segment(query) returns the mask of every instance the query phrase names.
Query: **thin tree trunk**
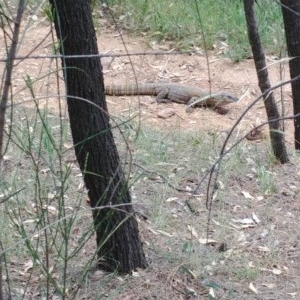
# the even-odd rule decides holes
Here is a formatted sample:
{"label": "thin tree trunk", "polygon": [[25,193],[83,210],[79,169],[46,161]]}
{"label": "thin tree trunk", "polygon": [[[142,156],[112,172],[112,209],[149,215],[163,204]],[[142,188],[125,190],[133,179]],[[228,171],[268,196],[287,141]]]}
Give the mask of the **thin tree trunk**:
{"label": "thin tree trunk", "polygon": [[4,289],[3,280],[3,275],[4,259],[4,251],[2,242],[0,239],[0,300],[4,300],[4,296],[3,287]]}
{"label": "thin tree trunk", "polygon": [[25,7],[25,0],[20,0],[18,6],[17,14],[14,20],[14,27],[12,35],[12,41],[10,49],[7,49],[7,54],[8,54],[5,71],[4,85],[1,97],[0,106],[0,172],[3,164],[4,146],[4,137],[5,115],[7,105],[9,98],[9,94],[11,87],[11,80],[13,68],[14,61],[17,49],[20,29],[22,19]]}
{"label": "thin tree trunk", "polygon": [[[282,8],[282,12],[284,23],[288,55],[293,58],[289,61],[290,75],[291,79],[292,79],[300,75],[300,0],[281,0]],[[293,101],[294,115],[300,114],[300,79],[292,82],[292,89]],[[300,115],[294,119],[294,126],[295,130],[294,134],[295,140],[295,149],[300,150]]]}
{"label": "thin tree trunk", "polygon": [[[266,65],[264,52],[261,43],[257,27],[257,23],[254,10],[254,0],[244,0],[244,7],[247,26],[248,34],[249,41],[251,46],[255,64],[259,85],[261,92],[263,93],[269,90],[271,86],[269,81],[268,72]],[[272,92],[264,96],[264,102],[267,115],[269,123],[269,127],[271,143],[273,152],[275,156],[281,163],[285,163],[289,161],[285,145],[284,136],[282,130],[281,122],[277,120],[280,116],[276,105],[273,93]]]}
{"label": "thin tree trunk", "polygon": [[[72,134],[76,156],[83,174],[92,207],[107,206],[107,208],[93,211],[94,225],[96,231],[99,261],[99,265],[108,270],[113,270],[117,269],[122,272],[128,273],[137,268],[146,268],[147,264],[138,232],[137,220],[132,216],[133,212],[130,196],[110,127],[104,92],[103,75],[99,57],[84,57],[82,58],[62,58],[63,68],[67,91],[67,100]],[[55,28],[60,41],[62,55],[81,55],[98,54],[98,50],[89,1],[79,0],[67,0],[61,1],[50,0],[55,13]],[[122,204],[115,209],[109,206]],[[88,99],[90,103],[82,99]]]}

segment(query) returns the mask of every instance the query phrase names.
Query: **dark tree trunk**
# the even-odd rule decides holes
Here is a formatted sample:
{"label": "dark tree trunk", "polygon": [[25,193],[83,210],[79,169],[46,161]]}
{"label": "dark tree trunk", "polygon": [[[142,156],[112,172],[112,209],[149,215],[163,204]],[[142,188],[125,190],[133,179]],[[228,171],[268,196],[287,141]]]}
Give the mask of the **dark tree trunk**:
{"label": "dark tree trunk", "polygon": [[[76,156],[80,166],[88,192],[92,207],[107,206],[107,208],[93,210],[94,226],[96,231],[99,262],[100,267],[110,270],[117,269],[122,272],[128,273],[138,267],[145,268],[147,264],[138,232],[137,222],[133,215],[130,196],[110,127],[104,93],[103,75],[99,57],[69,58],[63,57],[62,61],[67,92],[67,100],[72,134]],[[83,0],[50,0],[55,16],[55,27],[61,47],[61,53],[65,55],[83,55],[98,54],[98,50],[89,1]],[[116,209],[108,206],[120,204]]]}
{"label": "dark tree trunk", "polygon": [[[269,90],[271,86],[269,81],[268,72],[266,65],[264,52],[263,50],[258,32],[254,9],[254,0],[244,0],[244,7],[247,26],[248,34],[249,41],[251,46],[253,55],[260,88],[262,93],[263,93]],[[270,135],[271,143],[273,152],[275,156],[281,163],[285,163],[289,161],[285,145],[283,132],[282,134],[282,129],[281,122],[277,120],[280,116],[276,105],[273,93],[272,92],[264,95],[264,102],[267,115],[269,123]]]}
{"label": "dark tree trunk", "polygon": [[[292,58],[289,62],[290,72],[290,77],[294,78],[300,75],[300,0],[281,0],[282,8],[282,12],[284,23],[285,32],[288,54]],[[294,80],[292,84],[293,106],[295,115],[300,113],[300,80]],[[294,134],[295,140],[295,148],[300,151],[300,115],[294,119],[294,124],[295,130]]]}

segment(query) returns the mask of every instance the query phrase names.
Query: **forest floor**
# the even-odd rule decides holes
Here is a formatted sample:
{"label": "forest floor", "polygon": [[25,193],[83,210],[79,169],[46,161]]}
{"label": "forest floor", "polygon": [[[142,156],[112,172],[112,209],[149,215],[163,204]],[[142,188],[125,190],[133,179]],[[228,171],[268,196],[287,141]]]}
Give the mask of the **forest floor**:
{"label": "forest floor", "polygon": [[[237,64],[222,56],[224,44],[209,52],[207,59],[203,50],[197,48],[193,54],[174,54],[173,44],[149,42],[145,38],[122,35],[107,26],[98,31],[99,52],[114,55],[136,52],[155,51],[170,51],[165,55],[116,56],[102,59],[105,84],[122,84],[146,81],[175,82],[217,91],[227,91],[240,97],[239,103],[228,106],[229,113],[222,116],[211,110],[198,108],[191,114],[186,114],[184,104],[158,104],[153,97],[107,97],[108,108],[113,120],[134,118],[134,126],[138,123],[147,141],[140,141],[142,147],[133,139],[128,142],[133,155],[133,162],[145,168],[156,176],[145,176],[134,182],[131,189],[134,201],[142,202],[147,211],[146,218],[139,217],[140,232],[149,266],[147,270],[139,270],[131,276],[112,275],[91,268],[85,283],[79,288],[76,299],[117,299],[122,300],[145,299],[263,299],[300,299],[300,257],[299,228],[300,216],[299,157],[293,151],[293,121],[285,122],[287,144],[291,162],[284,165],[278,164],[271,160],[267,126],[262,130],[258,139],[243,141],[233,156],[239,162],[227,160],[227,171],[221,174],[221,188],[213,207],[208,234],[213,241],[206,242],[208,212],[205,205],[205,185],[198,189],[196,195],[191,196],[191,187],[195,187],[220,151],[221,142],[248,105],[260,94],[253,59],[248,59]],[[13,89],[22,107],[33,108],[32,95],[24,86],[24,76],[29,75],[33,78],[42,78],[54,64],[46,59],[26,59],[17,65],[14,72]],[[246,134],[255,126],[267,120],[263,102],[259,101],[246,115],[234,131],[233,142]],[[50,96],[57,93],[56,76],[35,82],[36,97],[47,95],[48,112],[55,117],[59,112],[56,99]],[[42,22],[27,30],[18,55],[28,54],[40,41],[37,37],[45,37],[51,28]],[[288,78],[288,65],[279,66],[277,58],[268,55],[270,77],[273,85]],[[292,113],[292,99],[289,85],[282,89],[282,102],[278,102],[279,107],[284,104],[286,114]],[[51,54],[51,41],[49,36],[31,55]],[[214,138],[218,141],[210,143],[205,152],[198,153],[195,145]],[[26,299],[33,299],[34,282],[22,287]],[[82,262],[71,266],[70,275],[75,279],[82,271]],[[170,160],[164,160],[163,153],[146,153],[149,140],[149,152],[155,142]],[[158,116],[166,107],[174,109],[175,114],[165,119]],[[94,251],[94,239],[86,244],[83,254]],[[180,190],[169,187],[163,182],[165,177],[169,178]],[[21,287],[25,280],[15,278],[14,285]],[[148,166],[143,163],[147,156],[152,158]],[[8,160],[14,161],[13,153],[8,151]],[[186,204],[190,200],[194,208],[192,212]],[[17,113],[21,114],[20,106],[16,106]],[[280,99],[280,93],[275,91],[276,98]],[[15,261],[13,269],[19,265]],[[117,139],[117,144],[124,144]],[[202,164],[196,165],[200,159]]]}

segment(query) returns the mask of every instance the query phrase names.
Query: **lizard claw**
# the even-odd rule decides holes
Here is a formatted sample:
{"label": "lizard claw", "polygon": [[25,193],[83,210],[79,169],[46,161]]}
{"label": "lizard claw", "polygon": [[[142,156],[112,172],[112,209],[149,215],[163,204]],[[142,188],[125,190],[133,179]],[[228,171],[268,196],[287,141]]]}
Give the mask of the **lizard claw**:
{"label": "lizard claw", "polygon": [[187,114],[191,114],[195,109],[193,107],[189,106],[187,107],[186,108],[186,112]]}

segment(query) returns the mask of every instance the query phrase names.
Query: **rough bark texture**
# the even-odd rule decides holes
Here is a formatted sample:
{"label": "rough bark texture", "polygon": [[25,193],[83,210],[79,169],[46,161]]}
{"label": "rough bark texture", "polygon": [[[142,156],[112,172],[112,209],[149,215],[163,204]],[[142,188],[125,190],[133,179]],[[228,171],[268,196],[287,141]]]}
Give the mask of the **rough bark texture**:
{"label": "rough bark texture", "polygon": [[[63,58],[62,61],[67,91],[67,99],[72,135],[77,159],[84,175],[84,179],[89,195],[92,207],[108,205],[107,209],[93,210],[94,224],[96,230],[99,262],[100,267],[110,270],[117,269],[122,272],[128,273],[138,267],[145,268],[147,264],[139,237],[137,221],[132,215],[132,209],[130,196],[110,127],[104,93],[103,77],[100,58]],[[81,55],[98,54],[96,39],[89,2],[85,0],[49,0],[55,13],[55,28],[61,44],[61,52],[65,55]],[[122,204],[117,209],[109,208],[110,204]],[[90,100],[91,104],[81,99]]]}
{"label": "rough bark texture", "polygon": [[[300,75],[300,0],[281,0],[282,8],[282,12],[284,23],[286,40],[287,44],[288,55],[294,58],[289,61],[290,73],[290,77],[294,78]],[[300,79],[292,82],[292,88],[293,102],[294,114],[300,114]],[[295,148],[300,151],[300,115],[294,119],[295,134],[294,132],[295,142]]]}
{"label": "rough bark texture", "polygon": [[[255,16],[254,7],[254,0],[244,0],[244,7],[247,26],[249,40],[252,50],[260,88],[262,93],[263,93],[269,90],[271,86],[269,81],[268,72],[266,65],[264,52],[261,43],[257,27],[257,22]],[[285,163],[289,161],[285,145],[284,136],[282,132],[280,132],[282,129],[281,122],[277,120],[280,116],[274,98],[273,93],[269,93],[264,96],[264,102],[269,122],[270,136],[272,147],[273,152],[275,156],[281,163]]]}

